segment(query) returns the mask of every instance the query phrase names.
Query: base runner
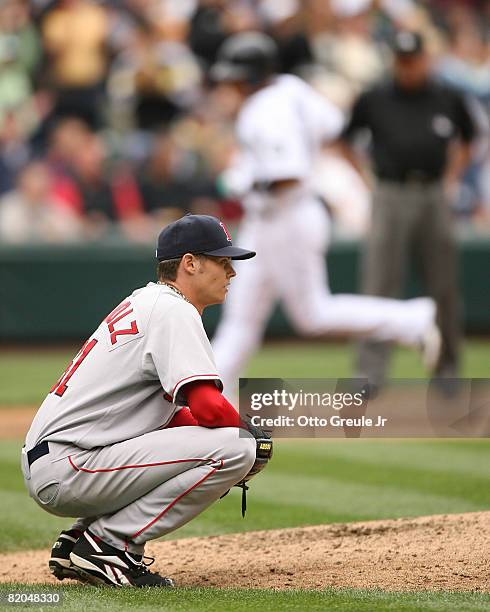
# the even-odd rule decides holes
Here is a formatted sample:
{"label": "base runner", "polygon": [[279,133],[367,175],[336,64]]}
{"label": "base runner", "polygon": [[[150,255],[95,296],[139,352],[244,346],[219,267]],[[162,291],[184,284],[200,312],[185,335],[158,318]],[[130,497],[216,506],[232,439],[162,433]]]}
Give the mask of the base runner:
{"label": "base runner", "polygon": [[211,70],[211,77],[217,82],[233,88],[242,102],[235,125],[239,150],[235,160],[223,174],[220,183],[223,192],[242,198],[245,214],[236,243],[251,244],[258,256],[242,269],[225,305],[222,318],[213,341],[213,348],[227,398],[234,401],[240,374],[260,344],[270,313],[279,300],[296,331],[305,336],[340,334],[395,342],[422,350],[427,367],[431,369],[438,359],[441,336],[435,323],[436,309],[432,298],[401,300],[346,294],[332,294],[328,285],[325,256],[330,240],[330,219],[325,206],[312,188],[311,171],[322,145],[337,139],[344,123],[341,112],[297,76],[277,74],[277,47],[271,38],[259,32],[244,32],[232,36],[225,41],[218,54],[218,60]]}

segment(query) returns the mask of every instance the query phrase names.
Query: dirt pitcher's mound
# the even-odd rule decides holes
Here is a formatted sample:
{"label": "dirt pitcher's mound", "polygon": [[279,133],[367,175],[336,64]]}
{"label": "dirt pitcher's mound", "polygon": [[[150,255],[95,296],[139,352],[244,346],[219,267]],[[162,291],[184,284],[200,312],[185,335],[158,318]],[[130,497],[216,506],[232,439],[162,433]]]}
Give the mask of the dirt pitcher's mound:
{"label": "dirt pitcher's mound", "polygon": [[[0,406],[0,440],[5,439],[20,440],[24,439],[35,415],[37,409],[30,406],[24,406],[8,407]],[[19,443],[19,452],[22,445],[22,443]]]}
{"label": "dirt pitcher's mound", "polygon": [[[490,511],[455,515],[441,515],[409,519],[387,520],[267,531],[150,543],[146,553],[158,558],[152,569],[173,577],[179,586],[202,586],[280,589],[296,588],[319,589],[326,587],[381,588],[387,590],[461,590],[490,591]],[[53,582],[47,568],[48,551],[29,551],[1,556],[0,582]]]}

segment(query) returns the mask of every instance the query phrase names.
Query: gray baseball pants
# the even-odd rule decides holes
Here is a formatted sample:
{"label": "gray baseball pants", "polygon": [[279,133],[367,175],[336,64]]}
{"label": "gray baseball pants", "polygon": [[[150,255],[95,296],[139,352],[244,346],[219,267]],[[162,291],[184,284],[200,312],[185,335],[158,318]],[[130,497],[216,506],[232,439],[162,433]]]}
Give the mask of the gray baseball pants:
{"label": "gray baseball pants", "polygon": [[75,526],[82,528],[90,526],[91,531],[113,546],[137,554],[143,554],[145,541],[160,537],[182,526],[204,510],[247,474],[255,460],[255,441],[249,433],[235,428],[178,427],[159,430],[109,446],[86,450],[57,443],[49,443],[50,452],[33,463],[30,470],[23,455],[22,467],[27,488],[31,497],[48,512],[60,516],[80,517]]}
{"label": "gray baseball pants", "polygon": [[[460,303],[458,289],[456,244],[449,205],[440,182],[428,183],[401,183],[380,181],[374,192],[371,228],[366,242],[363,264],[363,292],[369,295],[392,297],[400,297],[406,280],[410,259],[413,254],[421,271],[426,291],[436,302],[438,309],[438,322],[442,335],[442,351],[436,374],[441,375],[457,376],[461,330],[460,325]],[[373,384],[383,384],[390,348],[389,344],[369,340],[361,342],[358,357],[357,374],[368,378]]]}

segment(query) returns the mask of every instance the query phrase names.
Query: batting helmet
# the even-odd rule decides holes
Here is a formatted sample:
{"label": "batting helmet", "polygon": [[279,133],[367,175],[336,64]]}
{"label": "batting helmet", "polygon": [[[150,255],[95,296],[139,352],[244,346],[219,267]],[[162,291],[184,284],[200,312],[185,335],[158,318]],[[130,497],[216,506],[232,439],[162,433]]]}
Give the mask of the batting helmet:
{"label": "batting helmet", "polygon": [[255,84],[260,82],[277,71],[278,57],[277,45],[272,38],[261,32],[244,32],[230,36],[222,45],[218,52],[217,62],[211,67],[210,74],[211,79],[215,81],[241,81]]}

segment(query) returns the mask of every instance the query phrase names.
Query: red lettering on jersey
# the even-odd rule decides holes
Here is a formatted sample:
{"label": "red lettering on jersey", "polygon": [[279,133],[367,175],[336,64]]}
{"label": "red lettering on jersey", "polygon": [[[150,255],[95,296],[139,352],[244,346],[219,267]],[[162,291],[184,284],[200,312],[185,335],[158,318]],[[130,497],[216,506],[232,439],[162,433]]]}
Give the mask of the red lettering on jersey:
{"label": "red lettering on jersey", "polygon": [[127,315],[133,312],[130,301],[128,300],[121,303],[106,317],[105,321],[110,325],[115,323]]}
{"label": "red lettering on jersey", "polygon": [[[131,327],[126,329],[121,329],[112,331],[111,334],[111,342],[113,346],[117,341],[117,336],[122,335],[135,335],[137,334],[139,330],[138,330],[136,321],[132,321],[131,323]],[[110,326],[109,329],[110,331]]]}
{"label": "red lettering on jersey", "polygon": [[67,384],[73,375],[84,360],[97,343],[97,339],[87,340],[60,378],[50,390],[50,394],[54,392],[57,396],[62,397],[67,389]]}
{"label": "red lettering on jersey", "polygon": [[107,323],[112,346],[117,342],[117,337],[120,335],[136,335],[139,331],[135,320],[131,321],[130,327],[116,330],[115,328],[115,324],[133,312],[130,301],[128,300],[118,306],[106,317],[105,322]]}
{"label": "red lettering on jersey", "polygon": [[220,225],[225,233],[228,241],[231,242],[232,240],[231,236],[225,224],[221,221],[220,220]]}

